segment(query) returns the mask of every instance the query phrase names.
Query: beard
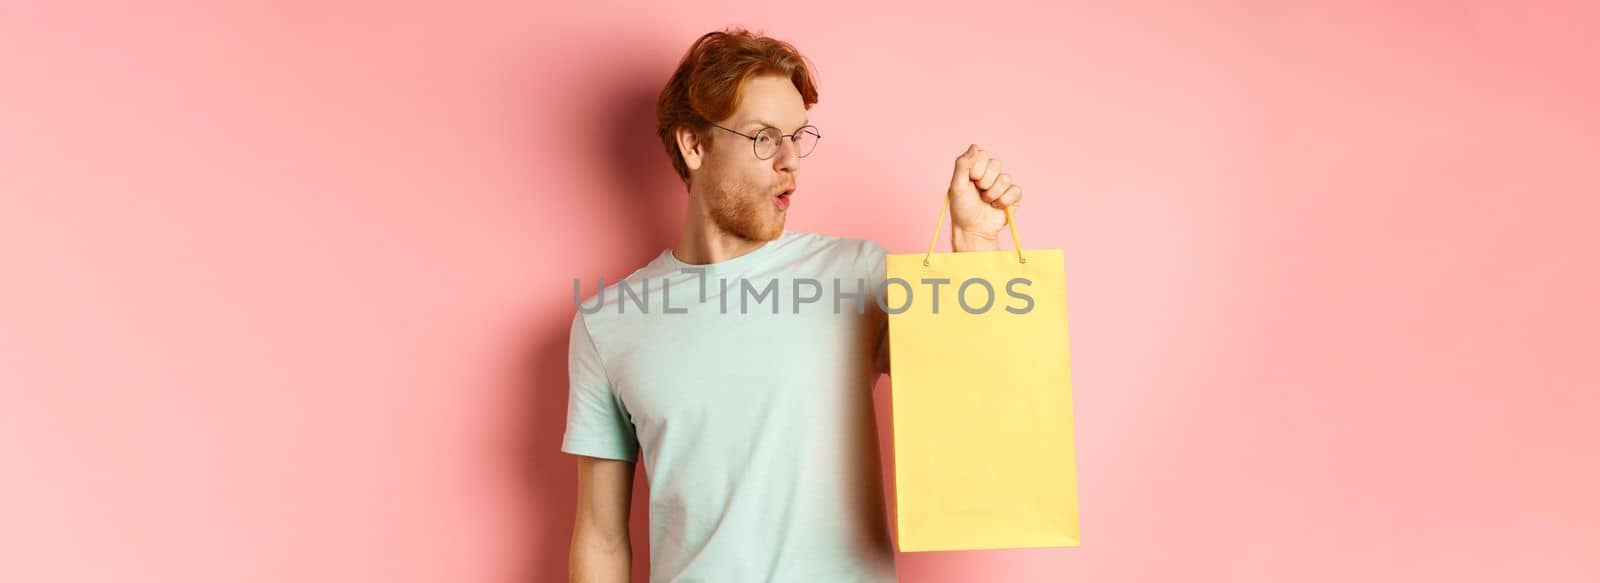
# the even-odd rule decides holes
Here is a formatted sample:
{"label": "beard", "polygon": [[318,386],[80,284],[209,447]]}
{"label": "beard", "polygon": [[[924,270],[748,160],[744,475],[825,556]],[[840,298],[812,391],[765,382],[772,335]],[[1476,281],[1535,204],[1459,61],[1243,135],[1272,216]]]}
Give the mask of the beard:
{"label": "beard", "polygon": [[706,201],[707,211],[716,227],[727,233],[750,241],[770,241],[781,235],[787,214],[777,209],[765,187],[746,184],[741,181],[718,181]]}

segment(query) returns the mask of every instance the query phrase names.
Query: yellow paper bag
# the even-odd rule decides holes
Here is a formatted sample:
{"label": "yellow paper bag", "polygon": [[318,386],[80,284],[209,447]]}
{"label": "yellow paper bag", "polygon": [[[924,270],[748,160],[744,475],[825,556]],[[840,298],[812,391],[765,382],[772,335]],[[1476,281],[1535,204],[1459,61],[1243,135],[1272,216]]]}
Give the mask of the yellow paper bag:
{"label": "yellow paper bag", "polygon": [[933,253],[949,202],[947,197],[927,253],[887,255],[885,299],[889,330],[897,540],[900,551],[917,551],[1079,546],[1079,533],[1063,257],[1062,250],[1022,250],[1010,208],[1006,210],[1015,251]]}

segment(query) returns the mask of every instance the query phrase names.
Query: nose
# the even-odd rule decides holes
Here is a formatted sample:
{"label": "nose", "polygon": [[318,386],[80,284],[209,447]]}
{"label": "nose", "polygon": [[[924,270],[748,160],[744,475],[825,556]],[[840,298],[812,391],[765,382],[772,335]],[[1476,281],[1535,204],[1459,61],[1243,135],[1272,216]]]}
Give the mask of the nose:
{"label": "nose", "polygon": [[793,172],[798,170],[800,165],[800,159],[798,155],[797,146],[792,139],[779,139],[779,151],[774,157],[775,168],[780,171],[784,171]]}

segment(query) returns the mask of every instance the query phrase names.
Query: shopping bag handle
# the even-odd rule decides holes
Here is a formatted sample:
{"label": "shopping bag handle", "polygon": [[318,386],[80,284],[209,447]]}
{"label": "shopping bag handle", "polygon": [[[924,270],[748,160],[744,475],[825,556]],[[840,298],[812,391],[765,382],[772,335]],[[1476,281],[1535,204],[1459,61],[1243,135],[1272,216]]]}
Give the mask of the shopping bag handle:
{"label": "shopping bag handle", "polygon": [[[943,220],[948,211],[950,198],[946,196],[936,222],[935,230],[926,255],[922,263],[926,267],[930,266],[930,260],[937,242]],[[1010,231],[1019,263],[1025,264],[1027,261],[1023,254],[1013,215],[1012,207],[1008,206],[1004,208],[1006,223]]]}

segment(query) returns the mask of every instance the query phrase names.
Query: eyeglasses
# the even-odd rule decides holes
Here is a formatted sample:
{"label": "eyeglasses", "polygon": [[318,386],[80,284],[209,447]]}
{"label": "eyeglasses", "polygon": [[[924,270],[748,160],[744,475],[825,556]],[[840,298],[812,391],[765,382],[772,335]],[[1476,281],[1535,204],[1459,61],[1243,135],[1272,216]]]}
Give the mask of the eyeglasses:
{"label": "eyeglasses", "polygon": [[821,136],[814,126],[803,126],[794,133],[789,135],[783,135],[779,129],[772,127],[765,127],[752,136],[719,125],[715,123],[710,124],[714,126],[751,140],[756,157],[761,160],[771,159],[778,152],[782,138],[789,138],[794,145],[798,157],[806,157],[813,151]]}

